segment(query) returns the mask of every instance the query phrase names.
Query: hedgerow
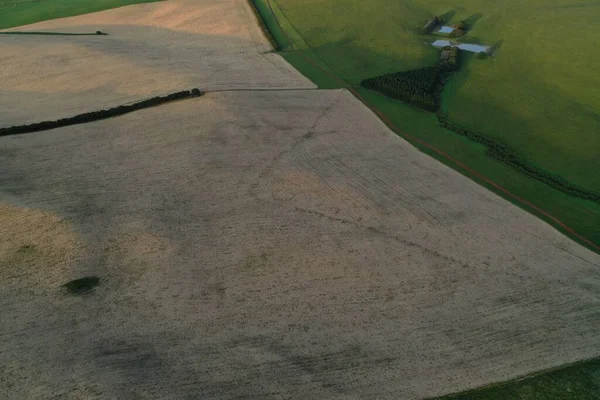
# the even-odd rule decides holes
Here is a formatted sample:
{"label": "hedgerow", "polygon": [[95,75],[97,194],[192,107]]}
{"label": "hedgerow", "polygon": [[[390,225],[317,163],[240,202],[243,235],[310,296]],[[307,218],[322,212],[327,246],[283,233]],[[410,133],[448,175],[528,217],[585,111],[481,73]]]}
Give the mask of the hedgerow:
{"label": "hedgerow", "polygon": [[182,91],[170,94],[166,96],[159,96],[139,102],[128,105],[123,105],[105,110],[95,111],[53,121],[46,121],[25,125],[15,126],[4,128],[0,128],[0,137],[5,136],[28,133],[37,132],[47,130],[105,119],[121,115],[142,109],[156,106],[165,103],[177,100],[194,97],[198,97],[203,94],[198,88],[190,90]]}
{"label": "hedgerow", "polygon": [[462,127],[448,120],[447,116],[438,111],[437,117],[441,126],[452,131],[468,138],[487,147],[486,154],[491,157],[528,176],[558,190],[570,195],[591,201],[600,202],[600,194],[587,190],[569,182],[563,178],[535,166],[528,161],[505,144],[480,133]]}
{"label": "hedgerow", "polygon": [[487,147],[486,154],[491,157],[530,177],[548,185],[567,194],[588,200],[600,202],[600,194],[585,189],[571,183],[561,177],[548,172],[533,165],[505,144],[480,133],[462,127],[448,120],[447,116],[439,111],[441,92],[450,74],[459,68],[459,52],[456,47],[446,46],[441,51],[440,60],[436,66],[414,70],[384,75],[364,80],[361,84],[365,88],[377,91],[385,95],[408,103],[432,112],[436,112],[440,125]]}

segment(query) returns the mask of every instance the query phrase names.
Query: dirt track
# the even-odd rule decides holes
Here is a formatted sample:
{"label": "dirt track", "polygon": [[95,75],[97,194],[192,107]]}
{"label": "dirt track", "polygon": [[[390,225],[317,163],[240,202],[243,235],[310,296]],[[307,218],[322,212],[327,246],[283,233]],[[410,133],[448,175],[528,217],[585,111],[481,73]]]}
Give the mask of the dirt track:
{"label": "dirt track", "polygon": [[[600,354],[600,257],[564,237],[549,226],[418,151],[389,131],[376,117],[346,91],[291,91],[214,93],[108,120],[28,135],[0,138],[0,367],[0,384],[8,398],[313,399],[415,399],[468,388]],[[101,285],[90,295],[70,296],[60,286],[69,280],[91,274],[101,277]],[[295,71],[277,85],[297,84]],[[196,6],[214,9],[216,2],[198,0]]]}

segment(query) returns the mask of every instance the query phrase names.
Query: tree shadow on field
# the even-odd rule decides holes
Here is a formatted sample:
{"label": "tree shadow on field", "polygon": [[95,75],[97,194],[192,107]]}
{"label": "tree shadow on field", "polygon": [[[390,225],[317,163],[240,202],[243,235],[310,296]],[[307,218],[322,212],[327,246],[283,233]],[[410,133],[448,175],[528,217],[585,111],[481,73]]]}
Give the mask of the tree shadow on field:
{"label": "tree shadow on field", "polygon": [[459,56],[460,70],[457,72],[455,72],[447,85],[451,88],[452,92],[455,93],[459,92],[469,80],[471,75],[472,62],[477,60],[476,59],[475,55],[476,54],[464,51],[460,51]]}
{"label": "tree shadow on field", "polygon": [[449,23],[456,14],[457,13],[457,9],[453,9],[453,10],[448,11],[441,15],[440,16],[444,23]]}
{"label": "tree shadow on field", "polygon": [[475,27],[476,23],[483,17],[483,14],[481,13],[475,13],[464,20],[467,25],[468,29],[471,30]]}
{"label": "tree shadow on field", "polygon": [[[464,43],[477,44],[481,44],[485,45],[487,43],[482,43],[478,36],[464,35],[466,36],[462,36],[459,41]],[[466,53],[471,54],[471,53],[467,51],[463,51],[460,53]]]}
{"label": "tree shadow on field", "polygon": [[502,39],[490,46],[489,53],[493,56],[495,55],[502,46],[504,41],[503,39]]}
{"label": "tree shadow on field", "polygon": [[422,45],[422,50],[418,57],[413,57],[404,60],[397,55],[402,52],[400,48],[391,48],[389,53],[374,50],[358,44],[358,37],[348,36],[337,41],[312,49],[332,69],[345,80],[354,85],[359,85],[365,79],[380,75],[420,68],[433,65],[438,58],[437,51],[433,46]]}
{"label": "tree shadow on field", "polygon": [[[474,86],[485,85],[485,79],[473,72],[492,60],[486,59],[480,60],[475,53],[462,52],[460,58],[461,68],[459,72],[454,75],[448,85],[451,92],[445,108],[450,120],[458,125],[472,130],[507,145],[516,153],[528,159],[531,164],[540,169],[557,176],[564,176],[564,169],[549,162],[538,163],[530,158],[537,148],[552,149],[553,143],[547,138],[536,135],[535,122],[520,115],[517,109],[508,108],[494,96],[493,92],[487,95],[485,91],[472,90]],[[558,150],[549,152],[558,154]],[[531,79],[535,79],[530,72]],[[565,152],[564,157],[569,156]],[[472,86],[467,86],[469,82]],[[461,98],[457,102],[456,98]]]}

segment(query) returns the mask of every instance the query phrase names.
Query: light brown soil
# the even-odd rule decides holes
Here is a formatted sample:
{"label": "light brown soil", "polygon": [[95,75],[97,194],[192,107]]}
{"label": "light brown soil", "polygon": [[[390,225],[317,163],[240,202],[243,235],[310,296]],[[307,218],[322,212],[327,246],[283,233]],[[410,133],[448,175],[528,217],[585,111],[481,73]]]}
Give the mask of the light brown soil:
{"label": "light brown soil", "polygon": [[205,90],[264,88],[315,88],[312,83],[292,68],[285,60],[273,53],[246,0],[180,0],[130,6],[91,14],[44,22],[12,29],[22,31],[86,32],[104,31],[110,36],[22,36],[0,35],[0,127],[25,124],[71,116],[196,87]]}
{"label": "light brown soil", "polygon": [[[0,138],[0,386],[3,399],[188,399],[414,399],[465,389],[600,354],[600,257],[575,244],[544,223],[419,152],[393,134],[347,91],[287,91],[214,93],[104,121],[26,135]],[[244,0],[186,0],[142,5],[33,25],[30,30],[108,31],[109,37],[0,37],[0,120],[3,126],[68,116],[181,89],[313,88],[311,84],[275,54],[264,54],[269,48]],[[94,292],[74,297],[60,287],[64,282],[91,274],[102,280]]]}
{"label": "light brown soil", "polygon": [[[5,202],[19,202],[21,207],[50,209],[77,233],[80,244],[64,280],[93,273],[103,280],[92,294],[73,297],[57,289],[58,279],[43,279],[35,296],[14,289],[1,295],[0,375],[8,398],[313,399],[415,399],[468,388],[600,354],[600,258],[561,235],[551,227],[411,147],[392,133],[347,91],[218,92],[108,120],[51,131],[0,139],[0,189]],[[15,243],[29,243],[28,234],[38,223],[13,219]],[[57,264],[49,257],[45,267],[51,270]]]}
{"label": "light brown soil", "polygon": [[78,247],[75,235],[68,224],[55,215],[38,210],[9,205],[0,202],[0,283],[0,295],[4,300],[16,294],[20,295],[27,294],[33,295],[45,292],[48,287],[58,287],[68,279],[75,253]]}

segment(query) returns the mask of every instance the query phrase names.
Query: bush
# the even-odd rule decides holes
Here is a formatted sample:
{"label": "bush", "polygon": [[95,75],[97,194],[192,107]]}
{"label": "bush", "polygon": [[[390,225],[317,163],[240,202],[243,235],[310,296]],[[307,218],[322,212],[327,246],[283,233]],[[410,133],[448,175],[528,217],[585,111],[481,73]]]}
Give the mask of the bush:
{"label": "bush", "polygon": [[453,29],[454,28],[457,30],[463,31],[463,32],[467,29],[467,25],[465,21],[461,21],[458,23],[453,25]]}
{"label": "bush", "polygon": [[446,46],[441,49],[440,57],[439,66],[442,71],[448,72],[457,70],[459,67],[459,51],[458,47],[450,46]]}

